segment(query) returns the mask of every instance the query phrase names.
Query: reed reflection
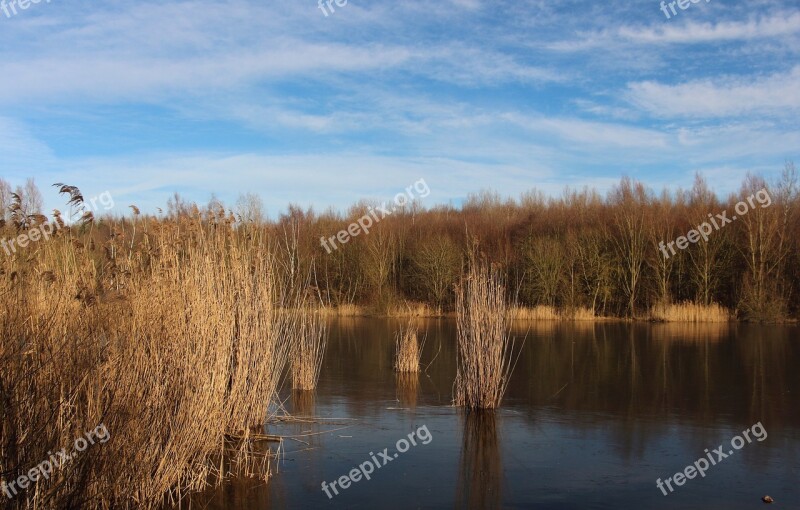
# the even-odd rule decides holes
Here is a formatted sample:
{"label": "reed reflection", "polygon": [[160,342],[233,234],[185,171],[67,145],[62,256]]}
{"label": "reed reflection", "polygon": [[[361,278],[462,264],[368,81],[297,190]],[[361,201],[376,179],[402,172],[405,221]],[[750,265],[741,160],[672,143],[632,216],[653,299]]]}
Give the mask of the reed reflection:
{"label": "reed reflection", "polygon": [[459,474],[456,498],[456,508],[481,509],[500,509],[502,504],[502,496],[501,492],[503,471],[499,445],[499,439],[496,414],[491,411],[473,411],[465,414],[463,418],[464,426],[463,439],[459,465]]}
{"label": "reed reflection", "polygon": [[419,374],[415,372],[395,372],[396,386],[396,393],[397,399],[401,407],[412,409],[416,409],[419,390]]}
{"label": "reed reflection", "polygon": [[316,408],[316,392],[312,390],[301,390],[293,389],[291,396],[291,413],[293,417],[298,418],[315,416]]}

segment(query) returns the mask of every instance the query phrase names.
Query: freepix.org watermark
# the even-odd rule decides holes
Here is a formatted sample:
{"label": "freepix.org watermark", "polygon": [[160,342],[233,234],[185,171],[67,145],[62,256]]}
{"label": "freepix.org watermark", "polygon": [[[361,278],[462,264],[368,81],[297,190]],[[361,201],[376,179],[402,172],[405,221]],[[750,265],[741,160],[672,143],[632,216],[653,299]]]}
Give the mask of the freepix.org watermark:
{"label": "freepix.org watermark", "polygon": [[320,237],[320,245],[324,247],[329,254],[334,250],[338,249],[336,243],[337,239],[341,245],[348,243],[351,237],[355,237],[363,233],[368,234],[373,225],[381,221],[382,219],[396,211],[398,207],[403,207],[414,199],[414,191],[421,198],[427,197],[430,193],[430,189],[424,179],[420,179],[406,188],[404,192],[399,193],[393,198],[394,206],[388,208],[386,201],[377,207],[370,207],[367,213],[355,222],[351,223],[347,228],[340,231],[334,236],[328,238]]}
{"label": "freepix.org watermark", "polygon": [[102,423],[93,430],[88,431],[74,441],[73,450],[70,454],[65,448],[55,453],[47,452],[50,456],[48,460],[43,461],[23,475],[8,483],[1,481],[0,488],[8,499],[13,499],[19,491],[27,489],[31,484],[41,479],[48,480],[55,470],[62,468],[79,454],[97,442],[104,444],[111,438],[110,433],[106,426]]}
{"label": "freepix.org watermark", "polygon": [[761,205],[761,208],[769,207],[772,203],[772,198],[765,187],[735,205],[734,209],[736,214],[729,218],[727,210],[715,216],[708,214],[709,219],[711,223],[705,222],[696,227],[696,229],[690,230],[685,236],[681,236],[665,245],[664,241],[659,242],[659,248],[665,258],[669,259],[671,255],[667,251],[667,247],[673,256],[676,254],[675,245],[682,250],[688,248],[689,243],[697,243],[702,238],[706,243],[709,239],[709,236],[714,232],[744,216],[752,209],[756,208],[755,202]]}
{"label": "freepix.org watermark", "polygon": [[328,11],[329,9],[331,13],[335,12],[333,5],[334,4],[340,7],[347,5],[348,0],[318,0],[318,7],[323,13],[327,17],[329,16]]}
{"label": "freepix.org watermark", "polygon": [[[699,3],[703,0],[678,0],[669,2],[662,1],[660,5],[660,9],[665,15],[668,20],[672,17],[669,13],[670,9],[673,16],[677,15],[679,11],[675,10],[676,4],[679,9],[683,10],[687,10],[691,4]],[[705,0],[706,4],[710,2],[710,0]]]}
{"label": "freepix.org watermark", "polygon": [[760,442],[766,440],[768,436],[767,432],[760,422],[743,431],[741,436],[735,436],[730,442],[730,449],[726,450],[724,445],[719,445],[719,447],[713,450],[705,449],[706,456],[699,459],[692,464],[688,466],[682,471],[677,473],[663,481],[659,478],[656,482],[657,489],[660,489],[664,496],[675,491],[672,485],[673,482],[676,486],[683,486],[687,480],[696,478],[698,474],[703,478],[706,476],[706,471],[729,457],[734,455],[735,451],[741,450],[746,444],[750,444],[755,439]]}
{"label": "freepix.org watermark", "polygon": [[[36,242],[40,240],[48,240],[54,232],[61,228],[59,222],[44,222],[15,237],[0,240],[0,246],[8,257],[16,253],[17,247],[25,249],[32,242]],[[105,191],[99,195],[83,203],[75,213],[95,212],[99,211],[98,200],[103,207],[103,209],[107,211],[114,207],[114,201],[109,191]]]}
{"label": "freepix.org watermark", "polygon": [[[376,456],[373,452],[369,453],[371,460],[361,463],[357,468],[353,468],[348,474],[340,477],[329,484],[323,480],[322,485],[322,491],[327,495],[328,499],[332,499],[334,495],[339,495],[338,485],[341,490],[345,490],[350,487],[351,483],[356,483],[363,479],[370,480],[372,475],[376,469],[379,469],[398,458],[400,453],[406,453],[412,446],[417,446],[417,439],[424,445],[429,444],[433,438],[426,425],[425,425],[408,434],[408,439],[403,438],[397,441],[395,447],[397,451],[393,454],[389,453],[388,448],[386,448]],[[334,494],[331,494],[331,489]]]}
{"label": "freepix.org watermark", "polygon": [[[38,4],[43,0],[0,0],[0,10],[5,14],[7,18],[11,18],[12,16],[17,14],[17,7],[21,10],[26,10],[33,4]],[[50,3],[51,0],[45,0],[45,3]]]}

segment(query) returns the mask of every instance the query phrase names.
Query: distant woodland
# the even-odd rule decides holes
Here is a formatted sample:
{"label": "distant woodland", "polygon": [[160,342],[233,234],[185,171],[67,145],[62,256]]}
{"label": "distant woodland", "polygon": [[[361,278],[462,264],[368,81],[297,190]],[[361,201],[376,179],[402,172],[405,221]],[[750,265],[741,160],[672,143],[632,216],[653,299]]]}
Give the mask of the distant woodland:
{"label": "distant woodland", "polygon": [[[126,273],[146,266],[155,255],[153,238],[165,229],[178,233],[186,229],[230,229],[231,238],[274,255],[282,280],[296,283],[321,304],[332,309],[358,309],[378,314],[393,314],[412,307],[423,307],[433,314],[453,311],[455,286],[464,272],[469,253],[477,253],[504,274],[509,300],[522,308],[549,307],[565,318],[577,310],[599,317],[648,318],[653,307],[682,303],[704,307],[720,305],[742,320],[771,321],[797,317],[800,288],[800,202],[796,168],[788,162],[780,179],[771,183],[756,175],[747,176],[737,193],[721,198],[701,175],[691,189],[658,192],[627,176],[605,195],[591,189],[567,189],[560,198],[549,198],[534,189],[515,199],[506,199],[488,190],[469,196],[462,206],[425,206],[416,200],[328,254],[319,241],[334,235],[366,214],[373,203],[359,202],[345,213],[290,207],[275,220],[266,220],[259,196],[243,194],[235,204],[226,205],[215,199],[204,205],[189,202],[176,194],[159,214],[147,215],[118,201],[112,216],[77,215],[80,221],[68,222],[56,235],[71,236],[96,259],[96,278],[90,291],[100,298],[122,282]],[[13,190],[0,179],[0,205],[5,212],[1,237],[10,238],[41,222],[41,198],[34,182]],[[676,240],[723,210],[732,216],[735,204],[763,189],[769,190],[770,206],[757,203],[748,213],[667,258],[659,244]],[[57,221],[74,214],[76,187],[62,190],[67,208],[48,221]],[[24,260],[41,247],[34,244],[12,256],[17,261],[3,271],[25,271]]]}

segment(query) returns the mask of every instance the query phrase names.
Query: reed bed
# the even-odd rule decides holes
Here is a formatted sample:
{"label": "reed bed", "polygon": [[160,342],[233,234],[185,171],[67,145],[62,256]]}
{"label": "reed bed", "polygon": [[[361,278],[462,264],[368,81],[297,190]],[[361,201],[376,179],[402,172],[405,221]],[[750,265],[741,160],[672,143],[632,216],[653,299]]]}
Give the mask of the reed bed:
{"label": "reed bed", "polygon": [[360,306],[353,304],[341,304],[334,307],[327,306],[319,309],[319,313],[337,317],[362,317],[367,315],[366,310]]}
{"label": "reed bed", "polygon": [[539,305],[532,308],[522,307],[517,307],[509,308],[509,315],[514,320],[559,320],[562,318],[555,307],[542,305]]}
{"label": "reed bed", "polygon": [[409,301],[403,301],[402,303],[393,305],[389,307],[386,313],[386,316],[396,318],[432,317],[442,316],[441,310],[437,310],[425,303]]}
{"label": "reed bed", "polygon": [[542,305],[539,305],[531,308],[527,307],[509,307],[509,314],[512,320],[533,321],[553,321],[560,320],[583,321],[591,321],[600,319],[590,308],[584,307],[580,307],[558,311],[555,307]]}
{"label": "reed bed", "polygon": [[420,362],[422,350],[425,342],[420,343],[418,337],[418,326],[412,320],[405,327],[401,327],[395,336],[395,351],[394,370],[403,373],[415,373],[420,371]]}
{"label": "reed bed", "polygon": [[508,307],[505,300],[505,289],[498,272],[480,263],[473,263],[456,289],[457,333],[457,373],[454,385],[454,404],[469,409],[494,409],[500,405],[512,371],[513,342],[509,333],[509,320]]}
{"label": "reed bed", "polygon": [[[109,431],[109,442],[92,445],[46,479],[41,477],[11,499],[1,498],[5,509],[54,508],[158,508],[179,503],[188,493],[214,487],[233,475],[268,479],[276,451],[262,445],[252,431],[267,420],[266,413],[279,388],[290,353],[288,339],[298,336],[299,323],[276,311],[290,307],[286,296],[291,294],[275,280],[276,264],[268,248],[257,236],[245,237],[233,227],[227,214],[196,214],[173,221],[136,220],[137,244],[115,232],[115,225],[101,222],[61,227],[52,239],[0,260],[0,481],[9,483],[64,447],[71,452],[74,439],[103,423]],[[106,242],[96,241],[97,230],[106,230]]]}
{"label": "reed bed", "polygon": [[657,305],[652,308],[650,312],[650,316],[651,320],[663,322],[676,322],[691,323],[714,322],[728,322],[733,320],[733,314],[721,305],[714,303],[707,305],[685,302],[666,305]]}
{"label": "reed bed", "polygon": [[293,389],[310,391],[316,389],[327,342],[327,329],[324,317],[319,314],[302,311],[295,313],[297,327],[292,330],[296,333],[291,337],[290,362]]}

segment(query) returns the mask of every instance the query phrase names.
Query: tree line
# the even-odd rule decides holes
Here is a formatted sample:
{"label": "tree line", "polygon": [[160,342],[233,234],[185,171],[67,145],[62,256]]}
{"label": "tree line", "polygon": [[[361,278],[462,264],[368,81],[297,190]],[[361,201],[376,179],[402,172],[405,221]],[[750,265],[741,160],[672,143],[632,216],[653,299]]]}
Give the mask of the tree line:
{"label": "tree line", "polygon": [[[131,216],[98,218],[92,236],[127,236],[132,246],[143,241],[147,229],[136,225],[180,222],[193,217],[234,229],[242,236],[259,236],[278,259],[283,278],[303,286],[326,306],[337,307],[356,305],[382,314],[419,302],[440,313],[454,310],[456,284],[464,273],[469,254],[477,253],[504,275],[509,299],[523,307],[549,306],[566,314],[581,308],[599,316],[644,318],[654,306],[689,302],[700,306],[723,305],[744,320],[781,320],[798,315],[800,218],[797,172],[793,163],[787,163],[779,179],[770,183],[758,175],[747,175],[738,192],[720,198],[699,174],[690,189],[655,192],[639,181],[624,176],[606,195],[589,188],[565,190],[560,197],[548,197],[534,189],[513,200],[487,190],[469,196],[461,206],[441,205],[425,208],[418,200],[400,208],[370,229],[329,253],[320,241],[342,231],[378,204],[361,201],[343,213],[330,210],[322,212],[291,205],[275,219],[267,219],[259,196],[246,193],[230,208],[214,197],[202,207],[175,194],[158,215]],[[10,186],[0,179],[0,204],[6,212],[14,202],[33,215],[42,201],[32,181],[10,198]],[[698,239],[690,233],[726,210],[729,217],[749,196],[751,208],[735,221],[729,221]],[[769,192],[769,206],[752,199],[761,189]],[[689,234],[690,241],[676,244],[683,249],[674,250],[674,241]],[[672,240],[672,250],[664,250]]]}

